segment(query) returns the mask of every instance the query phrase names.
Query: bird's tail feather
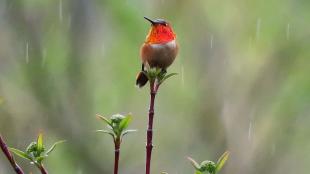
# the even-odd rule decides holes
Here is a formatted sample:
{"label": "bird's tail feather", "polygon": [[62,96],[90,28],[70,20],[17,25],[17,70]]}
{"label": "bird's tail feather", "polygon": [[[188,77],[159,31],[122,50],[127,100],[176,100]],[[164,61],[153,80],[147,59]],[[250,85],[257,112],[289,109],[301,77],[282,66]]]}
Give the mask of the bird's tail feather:
{"label": "bird's tail feather", "polygon": [[148,78],[144,72],[142,71],[140,71],[137,76],[136,79],[136,85],[140,88],[141,88],[148,82]]}

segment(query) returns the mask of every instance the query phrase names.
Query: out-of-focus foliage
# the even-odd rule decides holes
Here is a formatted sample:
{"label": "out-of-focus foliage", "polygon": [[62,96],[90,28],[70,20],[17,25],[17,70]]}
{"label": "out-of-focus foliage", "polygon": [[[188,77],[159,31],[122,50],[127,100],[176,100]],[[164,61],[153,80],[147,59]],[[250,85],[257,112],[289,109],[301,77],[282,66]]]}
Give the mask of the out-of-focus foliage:
{"label": "out-of-focus foliage", "polygon": [[39,133],[38,137],[36,142],[31,142],[26,149],[26,151],[21,150],[14,148],[10,148],[10,151],[14,153],[15,155],[27,160],[32,164],[33,164],[40,169],[41,167],[42,169],[43,162],[50,154],[55,148],[58,144],[60,144],[64,142],[64,140],[56,142],[48,149],[46,149],[44,144],[43,141],[43,134],[41,133]]}
{"label": "out-of-focus foliage", "polygon": [[[149,23],[144,20],[143,16],[167,19],[173,25],[180,45],[180,54],[167,73],[175,72],[179,74],[162,85],[159,91],[155,107],[154,140],[155,145],[152,162],[153,173],[167,172],[188,174],[194,171],[185,156],[191,156],[198,161],[217,158],[225,149],[231,152],[230,158],[221,173],[225,174],[298,173],[308,173],[310,158],[310,116],[310,67],[310,39],[310,1],[304,0],[236,1],[198,0],[191,1],[179,0],[122,0],[0,0],[0,95],[4,101],[0,107],[0,131],[10,146],[22,149],[41,129],[50,136],[46,143],[51,144],[58,139],[66,139],[67,143],[53,153],[46,162],[46,167],[50,173],[73,174],[112,173],[113,159],[113,143],[108,139],[98,135],[92,131],[102,125],[94,119],[95,113],[125,113],[132,112],[134,116],[132,127],[140,131],[126,138],[123,144],[120,165],[120,173],[130,174],[143,173],[145,153],[145,134],[149,96],[147,88],[140,90],[134,86],[136,74],[140,69],[139,49],[149,29]],[[14,174],[3,155],[0,155],[0,173]],[[38,172],[22,160],[16,159],[27,171]]]}

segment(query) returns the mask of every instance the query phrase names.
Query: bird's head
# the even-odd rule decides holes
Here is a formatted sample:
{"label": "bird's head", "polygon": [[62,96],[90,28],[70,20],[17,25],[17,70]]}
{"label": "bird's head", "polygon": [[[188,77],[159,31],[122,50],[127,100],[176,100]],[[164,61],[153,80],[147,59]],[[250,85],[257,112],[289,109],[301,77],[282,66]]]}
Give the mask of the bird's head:
{"label": "bird's head", "polygon": [[174,33],[172,28],[170,24],[164,20],[162,19],[158,19],[152,20],[146,17],[143,17],[151,23],[151,29],[150,29],[145,41],[146,43],[157,44],[166,43],[176,39],[176,34]]}

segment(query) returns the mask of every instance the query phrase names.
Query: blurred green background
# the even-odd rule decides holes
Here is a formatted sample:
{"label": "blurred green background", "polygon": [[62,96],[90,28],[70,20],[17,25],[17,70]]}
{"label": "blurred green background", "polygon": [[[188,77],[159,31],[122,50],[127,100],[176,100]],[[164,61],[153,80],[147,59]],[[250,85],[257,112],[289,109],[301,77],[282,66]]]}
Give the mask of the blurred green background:
{"label": "blurred green background", "polygon": [[[142,17],[163,18],[171,22],[177,35],[180,46],[180,52],[176,61],[167,71],[180,73],[169,80],[161,87],[156,101],[155,128],[152,170],[154,174],[165,170],[171,174],[191,174],[194,170],[185,157],[190,156],[199,161],[207,159],[215,160],[226,150],[231,151],[231,157],[221,174],[259,174],[308,173],[310,169],[310,29],[310,0],[271,0],[267,1],[225,0],[149,0],[145,1],[135,0],[0,0],[0,131],[9,145],[23,149],[43,130],[48,145],[57,140],[66,139],[67,143],[59,146],[46,162],[46,166],[51,174],[112,174],[113,162],[113,145],[110,136],[94,133],[93,130],[104,128],[104,124],[95,118],[96,113],[108,116],[117,113],[126,113],[131,112],[134,116],[131,128],[137,128],[139,132],[129,135],[122,144],[120,174],[144,174],[145,144],[145,134],[149,101],[148,88],[140,89],[135,87],[135,77],[140,68],[139,49],[144,40],[150,26]],[[0,154],[0,174],[13,174],[11,167],[2,154]],[[28,162],[17,159],[27,172],[39,173],[34,167],[29,167]]]}

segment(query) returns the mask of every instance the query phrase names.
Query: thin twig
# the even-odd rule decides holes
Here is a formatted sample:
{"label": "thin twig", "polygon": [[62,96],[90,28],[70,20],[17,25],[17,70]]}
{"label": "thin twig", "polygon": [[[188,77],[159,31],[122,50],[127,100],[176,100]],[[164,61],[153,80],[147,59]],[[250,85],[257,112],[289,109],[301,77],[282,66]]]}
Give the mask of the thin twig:
{"label": "thin twig", "polygon": [[114,143],[115,143],[115,154],[114,169],[114,174],[118,174],[119,159],[120,153],[120,139],[116,139]]}
{"label": "thin twig", "polygon": [[44,167],[42,163],[39,167],[39,168],[41,172],[41,174],[48,174],[48,172]]}
{"label": "thin twig", "polygon": [[149,118],[147,131],[147,135],[146,152],[146,174],[150,174],[151,162],[151,158],[153,146],[152,142],[153,136],[153,126],[154,110],[155,98],[157,91],[159,87],[159,84],[155,83],[155,80],[150,80],[150,101],[149,114]]}
{"label": "thin twig", "polygon": [[0,136],[0,145],[1,149],[9,161],[15,172],[15,173],[20,174],[24,174],[23,170],[21,169],[14,159],[13,155],[11,153],[8,148],[8,147],[4,141],[1,135]]}

